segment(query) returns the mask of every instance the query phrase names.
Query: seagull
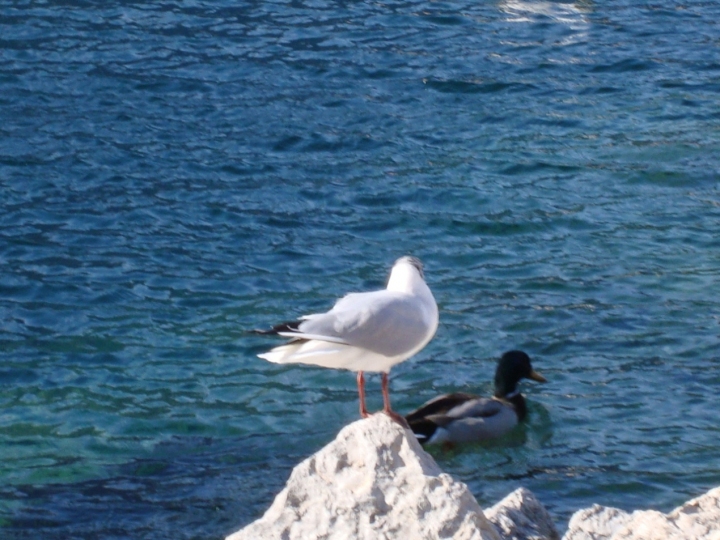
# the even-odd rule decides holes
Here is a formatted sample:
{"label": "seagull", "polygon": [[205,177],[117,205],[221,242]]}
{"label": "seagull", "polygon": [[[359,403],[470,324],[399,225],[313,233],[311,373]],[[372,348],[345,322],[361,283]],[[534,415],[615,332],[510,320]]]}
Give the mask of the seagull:
{"label": "seagull", "polygon": [[435,334],[438,324],[438,309],[434,298],[424,279],[423,266],[419,259],[408,255],[398,259],[393,265],[386,289],[370,292],[350,293],[343,297],[327,312],[302,316],[298,321],[282,323],[268,330],[254,330],[259,334],[280,336],[290,338],[289,342],[257,356],[277,364],[300,363],[356,371],[360,405],[360,414],[364,419],[369,416],[365,402],[365,385],[364,372],[381,372],[382,376],[383,412],[402,425],[407,425],[403,416],[396,413],[391,408],[388,387],[388,375],[392,366],[408,359],[424,348]]}

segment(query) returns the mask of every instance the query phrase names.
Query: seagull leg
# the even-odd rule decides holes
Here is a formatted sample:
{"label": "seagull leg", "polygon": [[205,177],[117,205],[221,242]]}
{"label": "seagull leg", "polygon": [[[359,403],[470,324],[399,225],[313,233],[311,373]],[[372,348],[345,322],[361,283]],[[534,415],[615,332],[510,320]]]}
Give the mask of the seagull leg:
{"label": "seagull leg", "polygon": [[409,425],[403,416],[393,411],[390,404],[389,390],[388,388],[389,378],[388,373],[382,372],[382,390],[384,405],[383,411],[393,420],[404,428],[409,429]]}
{"label": "seagull leg", "polygon": [[366,418],[370,416],[366,408],[365,397],[365,382],[364,375],[363,371],[358,371],[357,380],[358,389],[360,402],[360,414],[362,418]]}

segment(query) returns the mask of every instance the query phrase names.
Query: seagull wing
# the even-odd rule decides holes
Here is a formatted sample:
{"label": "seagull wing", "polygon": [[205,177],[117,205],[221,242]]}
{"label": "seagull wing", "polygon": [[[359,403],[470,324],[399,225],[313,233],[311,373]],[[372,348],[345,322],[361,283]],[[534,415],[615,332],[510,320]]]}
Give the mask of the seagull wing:
{"label": "seagull wing", "polygon": [[287,337],[331,341],[361,348],[389,357],[399,356],[410,352],[427,340],[430,332],[434,329],[424,312],[421,300],[416,296],[393,291],[382,290],[365,293],[352,293],[340,299],[331,310],[325,313],[306,316],[296,331],[279,333]]}

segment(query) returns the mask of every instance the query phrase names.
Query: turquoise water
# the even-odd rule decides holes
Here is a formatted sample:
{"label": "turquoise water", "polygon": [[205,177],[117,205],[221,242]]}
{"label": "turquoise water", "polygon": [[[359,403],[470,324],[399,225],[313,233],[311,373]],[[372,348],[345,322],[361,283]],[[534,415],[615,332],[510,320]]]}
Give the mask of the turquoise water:
{"label": "turquoise water", "polygon": [[[625,508],[650,507],[665,511],[719,484],[717,397],[720,373],[720,5],[712,2],[407,2],[0,2],[0,537],[5,538],[220,538],[262,515],[296,463],[327,443],[358,415],[354,374],[301,366],[278,367],[255,357],[275,343],[245,331],[329,307],[344,292],[381,288],[394,259],[407,253],[421,257],[440,308],[440,329],[429,347],[391,372],[394,408],[406,412],[442,391],[488,392],[498,354],[510,348],[524,348],[550,383],[522,385],[530,403],[530,421],[503,443],[434,454],[442,468],[467,484],[484,507],[522,485],[537,494],[563,528],[572,511],[595,502]],[[368,380],[369,407],[381,408],[379,378]]]}

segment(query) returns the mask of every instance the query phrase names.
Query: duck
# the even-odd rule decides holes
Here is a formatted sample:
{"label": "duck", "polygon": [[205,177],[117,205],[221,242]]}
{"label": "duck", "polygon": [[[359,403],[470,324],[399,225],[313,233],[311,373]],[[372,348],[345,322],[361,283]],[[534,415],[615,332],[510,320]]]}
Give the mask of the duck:
{"label": "duck", "polygon": [[268,330],[253,330],[256,334],[275,335],[289,339],[286,343],[258,356],[262,359],[278,364],[299,363],[335,369],[344,369],[357,372],[360,416],[366,419],[369,415],[365,400],[365,372],[378,372],[382,374],[383,412],[402,425],[406,425],[404,417],[392,410],[389,393],[389,372],[393,366],[410,358],[423,349],[433,337],[437,329],[439,320],[437,303],[425,280],[422,261],[412,256],[405,256],[395,260],[385,289],[375,291],[350,293],[339,299],[329,311],[302,316],[298,320],[279,324]]}
{"label": "duck", "polygon": [[546,384],[546,379],[533,369],[529,354],[519,350],[513,350],[504,353],[498,361],[494,380],[495,388],[493,396],[488,398],[462,392],[458,392],[442,395],[430,400],[417,409],[406,415],[405,419],[420,443],[424,445],[443,444],[449,446],[462,443],[479,442],[495,439],[506,434],[527,417],[527,407],[525,399],[518,389],[519,382],[523,379],[529,379]]}

